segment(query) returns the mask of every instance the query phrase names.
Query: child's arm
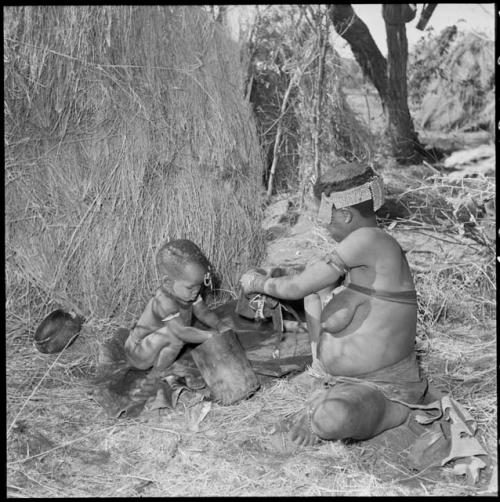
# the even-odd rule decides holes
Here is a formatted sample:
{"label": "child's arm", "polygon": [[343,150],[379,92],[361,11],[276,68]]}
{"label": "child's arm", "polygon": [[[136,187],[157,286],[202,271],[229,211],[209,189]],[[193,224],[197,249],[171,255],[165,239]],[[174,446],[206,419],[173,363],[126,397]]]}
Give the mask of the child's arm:
{"label": "child's arm", "polygon": [[166,322],[164,326],[157,331],[157,333],[168,332],[172,333],[179,339],[186,343],[202,343],[209,339],[216,334],[212,331],[199,329],[191,326],[186,326],[178,316]]}
{"label": "child's arm", "polygon": [[205,324],[210,327],[217,330],[219,333],[223,333],[232,329],[233,328],[232,323],[228,320],[222,319],[215,313],[209,309],[205,302],[202,300],[193,304],[193,312],[198,319]]}
{"label": "child's arm", "polygon": [[157,298],[152,307],[153,313],[162,323],[162,327],[155,332],[161,334],[171,333],[185,343],[202,343],[212,337],[215,333],[212,331],[199,329],[185,324],[180,315],[178,308],[175,308],[175,304],[169,299],[161,298]]}

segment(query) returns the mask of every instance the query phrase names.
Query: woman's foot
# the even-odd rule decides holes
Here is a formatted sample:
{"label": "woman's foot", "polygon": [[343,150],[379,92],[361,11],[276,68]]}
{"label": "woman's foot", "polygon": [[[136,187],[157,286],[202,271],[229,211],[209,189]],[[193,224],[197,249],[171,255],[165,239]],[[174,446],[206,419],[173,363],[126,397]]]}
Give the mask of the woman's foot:
{"label": "woman's foot", "polygon": [[307,409],[306,408],[288,419],[288,437],[295,443],[301,446],[309,446],[317,443],[321,440],[313,431],[311,427],[311,419]]}
{"label": "woman's foot", "polygon": [[[318,443],[321,439],[311,430],[309,415],[306,408],[286,419],[282,420],[280,423],[276,425],[270,439],[271,443],[278,443],[281,449],[294,449],[298,446],[310,446]],[[285,443],[289,443],[288,447]]]}

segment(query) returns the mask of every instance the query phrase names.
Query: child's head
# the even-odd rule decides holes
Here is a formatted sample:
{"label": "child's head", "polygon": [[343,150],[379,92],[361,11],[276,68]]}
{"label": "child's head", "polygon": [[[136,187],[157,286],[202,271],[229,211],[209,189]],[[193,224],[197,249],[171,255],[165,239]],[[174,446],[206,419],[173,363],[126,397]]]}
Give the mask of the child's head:
{"label": "child's head", "polygon": [[360,221],[373,220],[375,213],[381,206],[384,200],[383,181],[368,164],[357,162],[340,162],[324,172],[314,185],[313,192],[320,205],[318,216],[319,222],[325,225],[338,227],[337,237],[341,239],[347,235]]}
{"label": "child's head", "polygon": [[198,246],[188,239],[171,240],[163,245],[157,254],[156,261],[158,272],[161,278],[163,288],[178,299],[185,302],[190,302],[195,300],[198,295],[202,285],[210,285],[210,263]]}

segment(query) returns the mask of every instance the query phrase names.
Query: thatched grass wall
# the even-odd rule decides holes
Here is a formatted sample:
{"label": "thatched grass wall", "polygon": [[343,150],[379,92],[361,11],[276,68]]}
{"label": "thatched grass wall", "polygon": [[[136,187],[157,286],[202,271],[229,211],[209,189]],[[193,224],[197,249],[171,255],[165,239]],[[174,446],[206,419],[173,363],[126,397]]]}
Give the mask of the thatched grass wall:
{"label": "thatched grass wall", "polygon": [[258,262],[264,248],[260,230],[262,161],[252,117],[244,98],[237,48],[201,8],[193,6],[22,6],[4,8],[5,130],[6,151],[6,264],[7,312],[22,312],[29,308],[39,312],[55,305],[75,309],[86,316],[117,317],[136,314],[156,285],[154,254],[164,239],[185,237],[193,240],[205,251],[222,278],[221,289],[234,290],[242,270]]}

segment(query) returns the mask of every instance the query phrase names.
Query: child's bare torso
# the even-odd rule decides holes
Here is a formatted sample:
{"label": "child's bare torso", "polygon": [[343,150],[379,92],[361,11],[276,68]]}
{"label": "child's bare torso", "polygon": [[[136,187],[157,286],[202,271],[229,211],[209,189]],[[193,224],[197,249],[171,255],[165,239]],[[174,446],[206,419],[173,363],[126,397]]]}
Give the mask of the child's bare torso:
{"label": "child's bare torso", "polygon": [[[417,309],[416,304],[404,303],[383,299],[346,288],[342,288],[336,291],[331,301],[324,307],[321,320],[323,329],[320,338],[318,350],[318,357],[332,375],[354,376],[377,370],[397,362],[409,354],[414,349]],[[413,290],[414,286],[409,267],[403,252],[395,240],[382,230],[378,230],[374,235],[373,247],[366,265],[350,268],[346,282],[372,289],[398,292]]]}
{"label": "child's bare torso", "polygon": [[193,308],[193,303],[180,302],[164,293],[161,289],[158,289],[153,297],[149,300],[134,329],[136,338],[140,339],[157,330],[163,326],[165,321],[177,313],[180,320],[186,326],[190,326],[192,322]]}

